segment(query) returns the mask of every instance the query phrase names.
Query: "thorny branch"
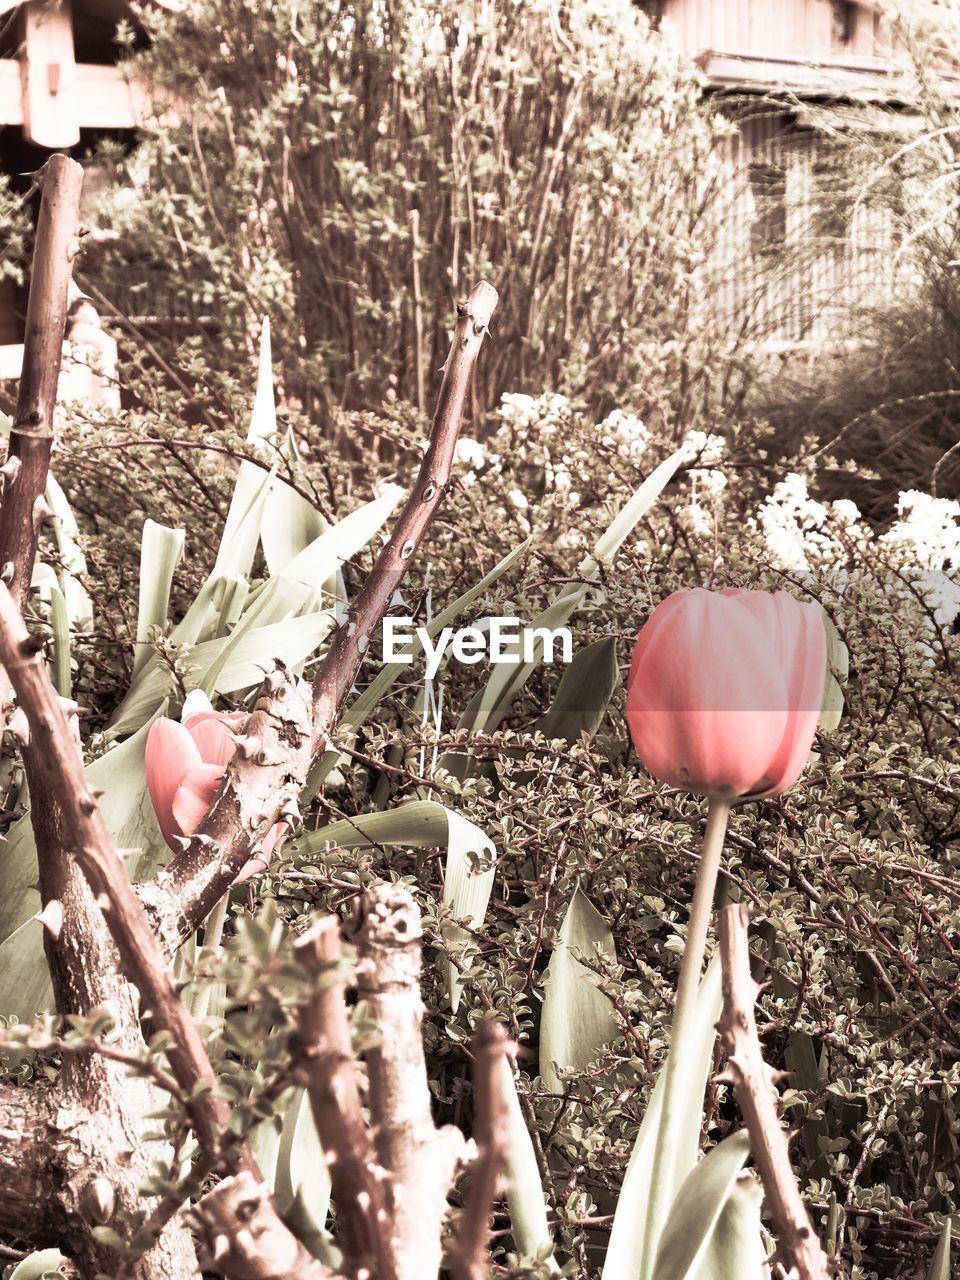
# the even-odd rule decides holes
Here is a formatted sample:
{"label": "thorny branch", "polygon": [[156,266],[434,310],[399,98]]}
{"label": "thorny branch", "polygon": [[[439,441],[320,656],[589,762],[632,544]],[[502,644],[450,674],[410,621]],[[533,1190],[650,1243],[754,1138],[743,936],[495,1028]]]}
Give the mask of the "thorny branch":
{"label": "thorny branch", "polygon": [[806,1211],[790,1162],[788,1142],[775,1107],[771,1068],[763,1060],[753,1008],[759,989],[751,975],[748,934],[749,908],[739,902],[723,908],[718,919],[719,946],[723,972],[723,1014],[718,1025],[735,1093],[750,1137],[752,1154],[759,1170],[778,1241],[778,1255],[788,1273],[797,1280],[830,1280],[829,1264]]}
{"label": "thorny branch", "polygon": [[341,955],[340,926],[333,917],[320,920],[295,944],[295,955],[307,972],[316,975],[322,983],[314,996],[300,1009],[300,1051],[304,1060],[303,1072],[318,1135],[329,1164],[333,1200],[338,1207],[337,1240],[344,1256],[345,1270],[354,1275],[361,1266],[371,1272],[375,1280],[391,1280],[394,1274],[389,1244],[390,1225],[385,1196],[383,1170],[379,1168],[370,1134],[364,1120],[343,981],[340,973]]}

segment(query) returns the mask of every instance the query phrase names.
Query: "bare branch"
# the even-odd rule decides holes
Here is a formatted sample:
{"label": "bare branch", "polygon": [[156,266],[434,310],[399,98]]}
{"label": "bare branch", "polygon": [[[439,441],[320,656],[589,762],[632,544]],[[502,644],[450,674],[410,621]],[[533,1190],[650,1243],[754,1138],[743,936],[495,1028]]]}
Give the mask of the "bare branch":
{"label": "bare branch", "polygon": [[345,1270],[355,1275],[362,1268],[376,1280],[390,1280],[394,1273],[389,1245],[390,1222],[386,1206],[382,1171],[377,1168],[373,1143],[364,1121],[343,982],[339,972],[342,952],[338,920],[331,917],[322,919],[297,941],[294,953],[307,971],[327,980],[300,1012],[300,1050],[305,1060],[305,1074],[312,1112],[321,1144],[328,1157],[334,1203],[337,1207],[337,1242],[344,1255]]}
{"label": "bare branch", "polygon": [[723,1011],[719,1027],[736,1095],[750,1137],[752,1154],[759,1170],[778,1241],[778,1256],[794,1280],[830,1280],[828,1261],[812,1226],[791,1167],[787,1139],[776,1110],[771,1069],[763,1060],[754,1014],[754,1005],[759,989],[751,975],[748,937],[749,907],[738,903],[723,908],[718,919],[719,946],[723,970]]}
{"label": "bare branch", "polygon": [[389,1173],[393,1229],[391,1243],[397,1280],[423,1280],[438,1275],[441,1261],[441,1232],[447,1197],[457,1166],[464,1159],[465,1144],[461,1132],[450,1126],[434,1127],[422,1039],[423,1006],[420,991],[422,933],[419,912],[409,890],[404,885],[380,884],[368,889],[363,898],[364,916],[358,936],[358,990],[370,1018],[380,1032],[380,1042],[368,1052],[369,1102],[379,1163]]}
{"label": "bare branch", "polygon": [[458,320],[442,383],[428,445],[415,486],[389,538],[334,638],[313,682],[313,754],[325,749],[359,670],[369,640],[381,622],[445,494],[448,484],[463,412],[483,338],[499,298],[495,289],[486,282],[477,283],[465,303],[458,304]]}
{"label": "bare branch", "polygon": [[200,1234],[204,1265],[221,1273],[229,1280],[335,1280],[335,1273],[307,1253],[278,1217],[266,1187],[247,1170],[223,1181],[195,1205],[190,1216]]}
{"label": "bare branch", "polygon": [[487,1019],[478,1028],[473,1040],[474,1073],[474,1138],[478,1148],[478,1157],[472,1169],[469,1190],[450,1257],[450,1268],[456,1280],[487,1280],[489,1273],[488,1245],[490,1230],[489,1217],[507,1155],[506,1108],[498,1080],[509,1042],[502,1025]]}
{"label": "bare branch", "polygon": [[22,610],[30,585],[44,509],[38,505],[44,494],[54,433],[54,413],[67,313],[68,287],[79,242],[79,201],[84,172],[80,165],[63,154],[52,155],[41,170],[42,196],[33,261],[25,331],[23,366],[4,475],[3,500],[0,509],[0,563],[3,579]]}

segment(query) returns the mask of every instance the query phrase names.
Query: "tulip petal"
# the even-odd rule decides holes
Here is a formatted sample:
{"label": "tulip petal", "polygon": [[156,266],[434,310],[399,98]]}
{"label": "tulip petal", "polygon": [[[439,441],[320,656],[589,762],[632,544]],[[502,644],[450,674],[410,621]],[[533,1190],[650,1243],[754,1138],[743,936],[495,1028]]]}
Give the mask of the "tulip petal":
{"label": "tulip petal", "polygon": [[173,816],[183,836],[192,835],[200,825],[210,808],[217,793],[225,771],[224,766],[202,763],[186,771],[174,796],[172,806]]}
{"label": "tulip petal", "polygon": [[235,730],[248,719],[245,713],[201,713],[190,716],[184,723],[199,750],[203,763],[224,767],[228,764],[236,749]]}
{"label": "tulip petal", "polygon": [[234,881],[234,884],[241,884],[255,875],[261,873],[267,869],[272,853],[285,828],[286,823],[280,822],[273,827],[263,840],[260,854],[247,861]]}
{"label": "tulip petal", "polygon": [[786,790],[797,781],[809,756],[819,719],[827,673],[827,649],[826,632],[819,610],[813,605],[801,604],[785,593],[777,593],[790,601],[790,608],[796,610],[795,624],[782,629],[784,644],[781,660],[788,679],[790,707],[790,719],[778,752],[770,763],[768,785],[759,795],[770,796]]}
{"label": "tulip petal", "polygon": [[663,614],[657,608],[641,632],[628,684],[627,716],[636,749],[647,769],[665,783],[732,800],[768,783],[769,766],[782,744],[790,717],[786,683],[770,649],[770,634],[753,609],[742,607],[742,593],[731,597],[698,589],[668,598]]}
{"label": "tulip petal", "polygon": [[161,831],[168,845],[175,849],[175,839],[183,834],[174,814],[174,798],[187,772],[203,763],[200,752],[188,731],[180,723],[162,716],[154,722],[148,733],[145,749],[145,768],[147,785]]}

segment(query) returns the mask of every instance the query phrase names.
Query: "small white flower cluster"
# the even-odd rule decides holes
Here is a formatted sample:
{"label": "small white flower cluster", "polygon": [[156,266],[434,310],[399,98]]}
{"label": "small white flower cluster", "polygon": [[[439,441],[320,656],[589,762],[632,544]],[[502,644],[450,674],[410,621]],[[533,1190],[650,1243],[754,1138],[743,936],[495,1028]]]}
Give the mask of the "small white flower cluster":
{"label": "small white flower cluster", "polygon": [[459,478],[464,487],[469,487],[476,482],[477,472],[483,469],[496,473],[499,469],[499,455],[491,450],[483,443],[474,439],[461,437],[456,443],[454,455],[455,463],[465,465],[468,469]]}
{"label": "small white flower cluster", "polygon": [[856,549],[858,560],[869,561],[871,549],[887,564],[910,577],[911,583],[924,597],[940,625],[950,625],[960,613],[960,504],[916,491],[902,492],[898,502],[898,520],[878,538],[862,520],[858,506],[846,498],[824,504],[810,497],[806,479],[793,472],[776,485],[750,525],[761,533],[774,562],[787,570],[800,573],[826,569],[841,571],[834,584],[842,587],[844,566],[849,562],[851,550]]}
{"label": "small white flower cluster", "polygon": [[615,408],[597,427],[601,443],[616,450],[621,457],[630,462],[638,462],[643,458],[650,440],[650,433],[643,422],[635,415]]}
{"label": "small white flower cluster", "polygon": [[554,435],[568,423],[571,415],[570,401],[564,396],[556,393],[545,393],[536,398],[520,393],[504,393],[501,398],[499,414],[504,424],[520,431],[535,431],[538,436],[548,438]]}
{"label": "small white flower cluster", "polygon": [[712,537],[716,532],[718,515],[727,487],[727,476],[714,465],[723,461],[726,449],[726,440],[721,436],[696,430],[688,432],[680,447],[686,461],[697,461],[704,464],[689,471],[691,490],[689,503],[680,509],[678,514],[683,525],[695,536]]}

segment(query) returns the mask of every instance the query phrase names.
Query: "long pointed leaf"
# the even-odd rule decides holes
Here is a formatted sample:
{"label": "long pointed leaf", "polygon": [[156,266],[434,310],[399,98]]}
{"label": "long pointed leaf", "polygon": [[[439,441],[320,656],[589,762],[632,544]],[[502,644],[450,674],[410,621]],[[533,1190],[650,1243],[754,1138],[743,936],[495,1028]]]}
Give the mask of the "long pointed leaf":
{"label": "long pointed leaf", "polygon": [[513,1235],[518,1251],[522,1256],[546,1258],[550,1272],[557,1272],[559,1268],[552,1254],[553,1242],[548,1223],[547,1207],[532,1140],[521,1110],[513,1069],[509,1060],[504,1056],[500,1066],[501,1093],[506,1111],[506,1157],[505,1161],[506,1195]]}
{"label": "long pointed leaf", "polygon": [[671,1207],[657,1251],[652,1274],[659,1280],[685,1280],[704,1257],[723,1210],[732,1194],[750,1151],[749,1135],[744,1129],[733,1134],[715,1147],[695,1168],[684,1181]]}
{"label": "long pointed leaf", "polygon": [[141,544],[138,616],[133,664],[134,677],[149,659],[151,644],[156,629],[163,633],[167,623],[170,593],[173,575],[182,554],[185,540],[185,530],[168,527],[149,519],[144,522]]}
{"label": "long pointed leaf", "polygon": [[578,886],[572,896],[559,931],[556,945],[544,977],[545,990],[541,1017],[539,1046],[540,1072],[545,1089],[560,1094],[564,1087],[557,1069],[582,1070],[595,1060],[617,1033],[617,1020],[609,998],[598,989],[596,976],[577,956],[592,959],[600,955],[615,963],[616,957],[613,936],[608,924]]}
{"label": "long pointed leaf", "polygon": [[[664,1073],[661,1069],[631,1155],[618,1201],[602,1274],[604,1280],[637,1280],[644,1258],[652,1260],[657,1242],[647,1240],[645,1211],[653,1179],[658,1175],[652,1164],[662,1105]],[[722,1009],[720,960],[714,955],[700,984],[697,999],[697,1025],[700,1031],[695,1050],[685,1065],[685,1130],[681,1138],[681,1153],[677,1163],[677,1173],[681,1178],[694,1167],[698,1151],[704,1093],[712,1064],[716,1034],[715,1025]]]}

